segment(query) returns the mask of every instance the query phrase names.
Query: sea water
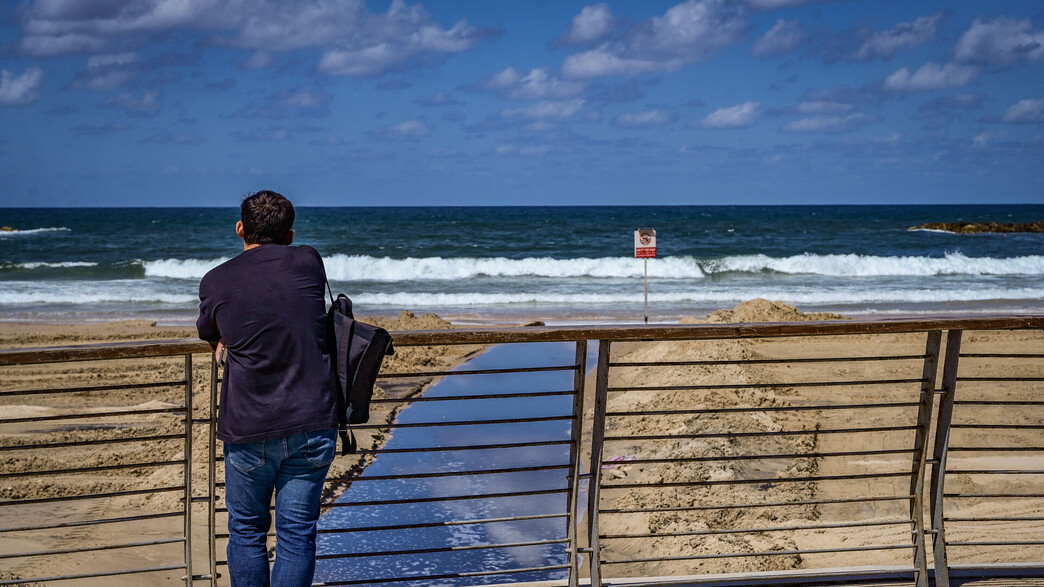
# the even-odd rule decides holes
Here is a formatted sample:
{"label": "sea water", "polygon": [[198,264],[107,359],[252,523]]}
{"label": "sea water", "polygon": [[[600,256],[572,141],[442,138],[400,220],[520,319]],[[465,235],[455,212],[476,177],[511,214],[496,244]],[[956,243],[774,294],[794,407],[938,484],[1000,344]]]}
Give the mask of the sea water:
{"label": "sea water", "polygon": [[[633,230],[650,227],[657,231],[657,258],[647,262],[651,321],[674,321],[758,297],[781,300],[807,311],[833,311],[856,316],[936,314],[1024,313],[1044,311],[1044,234],[955,234],[909,228],[930,221],[1030,222],[1044,219],[1042,205],[978,205],[974,206],[785,206],[297,208],[296,243],[314,246],[323,255],[333,289],[350,294],[360,314],[394,314],[403,309],[437,313],[463,323],[541,318],[551,323],[642,320],[645,261],[633,258]],[[242,250],[234,231],[237,208],[133,208],[57,209],[0,209],[0,224],[18,230],[0,233],[0,319],[57,321],[140,318],[187,325],[195,319],[198,281],[206,271]]]}

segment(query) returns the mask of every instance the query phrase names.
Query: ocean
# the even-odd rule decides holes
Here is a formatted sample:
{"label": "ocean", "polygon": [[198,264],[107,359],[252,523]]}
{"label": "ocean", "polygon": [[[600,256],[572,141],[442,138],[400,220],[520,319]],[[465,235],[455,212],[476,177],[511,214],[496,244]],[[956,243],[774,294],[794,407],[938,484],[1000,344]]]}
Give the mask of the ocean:
{"label": "ocean", "polygon": [[[807,311],[828,311],[862,317],[887,316],[1044,312],[1044,234],[957,234],[908,228],[930,221],[1030,222],[1044,219],[1044,205],[957,205],[951,206],[644,206],[622,207],[304,207],[297,209],[296,244],[310,244],[322,253],[333,289],[351,296],[360,315],[394,315],[403,310],[437,314],[464,325],[541,319],[550,324],[642,321],[644,261],[634,258],[634,230],[656,229],[657,258],[648,261],[649,322],[674,322],[758,297],[785,301]],[[192,324],[197,313],[197,283],[206,271],[242,250],[234,231],[238,208],[0,208],[0,224],[17,230],[0,232],[0,321],[79,322],[136,318],[167,324]]]}

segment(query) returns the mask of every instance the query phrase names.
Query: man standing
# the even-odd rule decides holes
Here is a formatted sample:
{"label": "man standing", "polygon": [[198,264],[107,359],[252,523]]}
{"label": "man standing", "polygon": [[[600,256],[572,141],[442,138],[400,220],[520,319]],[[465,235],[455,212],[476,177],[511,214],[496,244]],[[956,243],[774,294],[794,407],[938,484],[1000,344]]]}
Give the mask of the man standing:
{"label": "man standing", "polygon": [[[217,437],[224,442],[226,493],[229,536],[227,557],[232,586],[306,586],[311,583],[315,566],[315,542],[323,482],[336,451],[337,403],[326,333],[325,272],[319,252],[308,246],[291,247],[295,214],[291,202],[278,193],[263,190],[246,197],[241,204],[241,220],[234,229],[245,245],[242,253],[208,272],[199,283],[200,313],[196,326],[201,339],[211,342],[217,356],[228,350],[221,390]],[[269,508],[274,490],[276,505],[276,558],[270,574],[265,537],[271,524]]]}

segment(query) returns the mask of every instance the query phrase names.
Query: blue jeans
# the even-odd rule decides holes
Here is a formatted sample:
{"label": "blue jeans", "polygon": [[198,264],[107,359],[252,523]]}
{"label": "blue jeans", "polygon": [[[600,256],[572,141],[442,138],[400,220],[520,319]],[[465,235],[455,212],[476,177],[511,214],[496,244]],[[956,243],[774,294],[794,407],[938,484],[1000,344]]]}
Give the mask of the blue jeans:
{"label": "blue jeans", "polygon": [[[310,585],[314,575],[317,525],[322,488],[327,472],[336,452],[336,429],[326,429],[244,444],[224,443],[226,492],[229,538],[227,549],[228,570],[233,587],[285,587]],[[267,554],[266,536],[271,524],[270,505],[274,489],[276,500],[276,557],[270,573]]]}

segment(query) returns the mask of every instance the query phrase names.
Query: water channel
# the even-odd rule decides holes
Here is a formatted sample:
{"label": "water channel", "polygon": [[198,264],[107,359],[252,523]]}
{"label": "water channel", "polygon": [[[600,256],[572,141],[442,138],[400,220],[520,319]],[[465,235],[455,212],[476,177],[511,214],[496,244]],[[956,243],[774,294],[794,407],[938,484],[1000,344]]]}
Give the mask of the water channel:
{"label": "water channel", "polygon": [[[383,450],[337,501],[344,504],[396,500],[432,500],[423,502],[335,507],[320,519],[320,530],[353,529],[350,533],[320,533],[315,582],[383,583],[413,587],[458,586],[557,579],[566,577],[565,570],[510,572],[516,570],[567,564],[565,543],[474,549],[469,547],[565,539],[567,527],[567,470],[572,406],[572,395],[537,396],[414,402],[400,411],[395,424],[469,422],[512,418],[560,418],[539,422],[457,425],[393,429]],[[424,392],[424,398],[508,395],[572,390],[573,371],[446,376]],[[475,370],[572,365],[575,355],[574,342],[495,346],[454,370]],[[559,514],[555,517],[391,530],[357,531],[361,528],[547,515]],[[402,449],[550,442],[563,444],[521,447],[396,453]],[[550,466],[560,467],[548,470],[424,478],[422,474]],[[446,547],[465,548],[451,552],[365,556],[369,553],[410,551]],[[463,574],[502,570],[506,573],[475,577],[459,577]],[[506,497],[484,496],[520,492],[537,494]],[[391,475],[404,475],[403,479],[379,479]],[[463,496],[471,499],[431,499]]]}

